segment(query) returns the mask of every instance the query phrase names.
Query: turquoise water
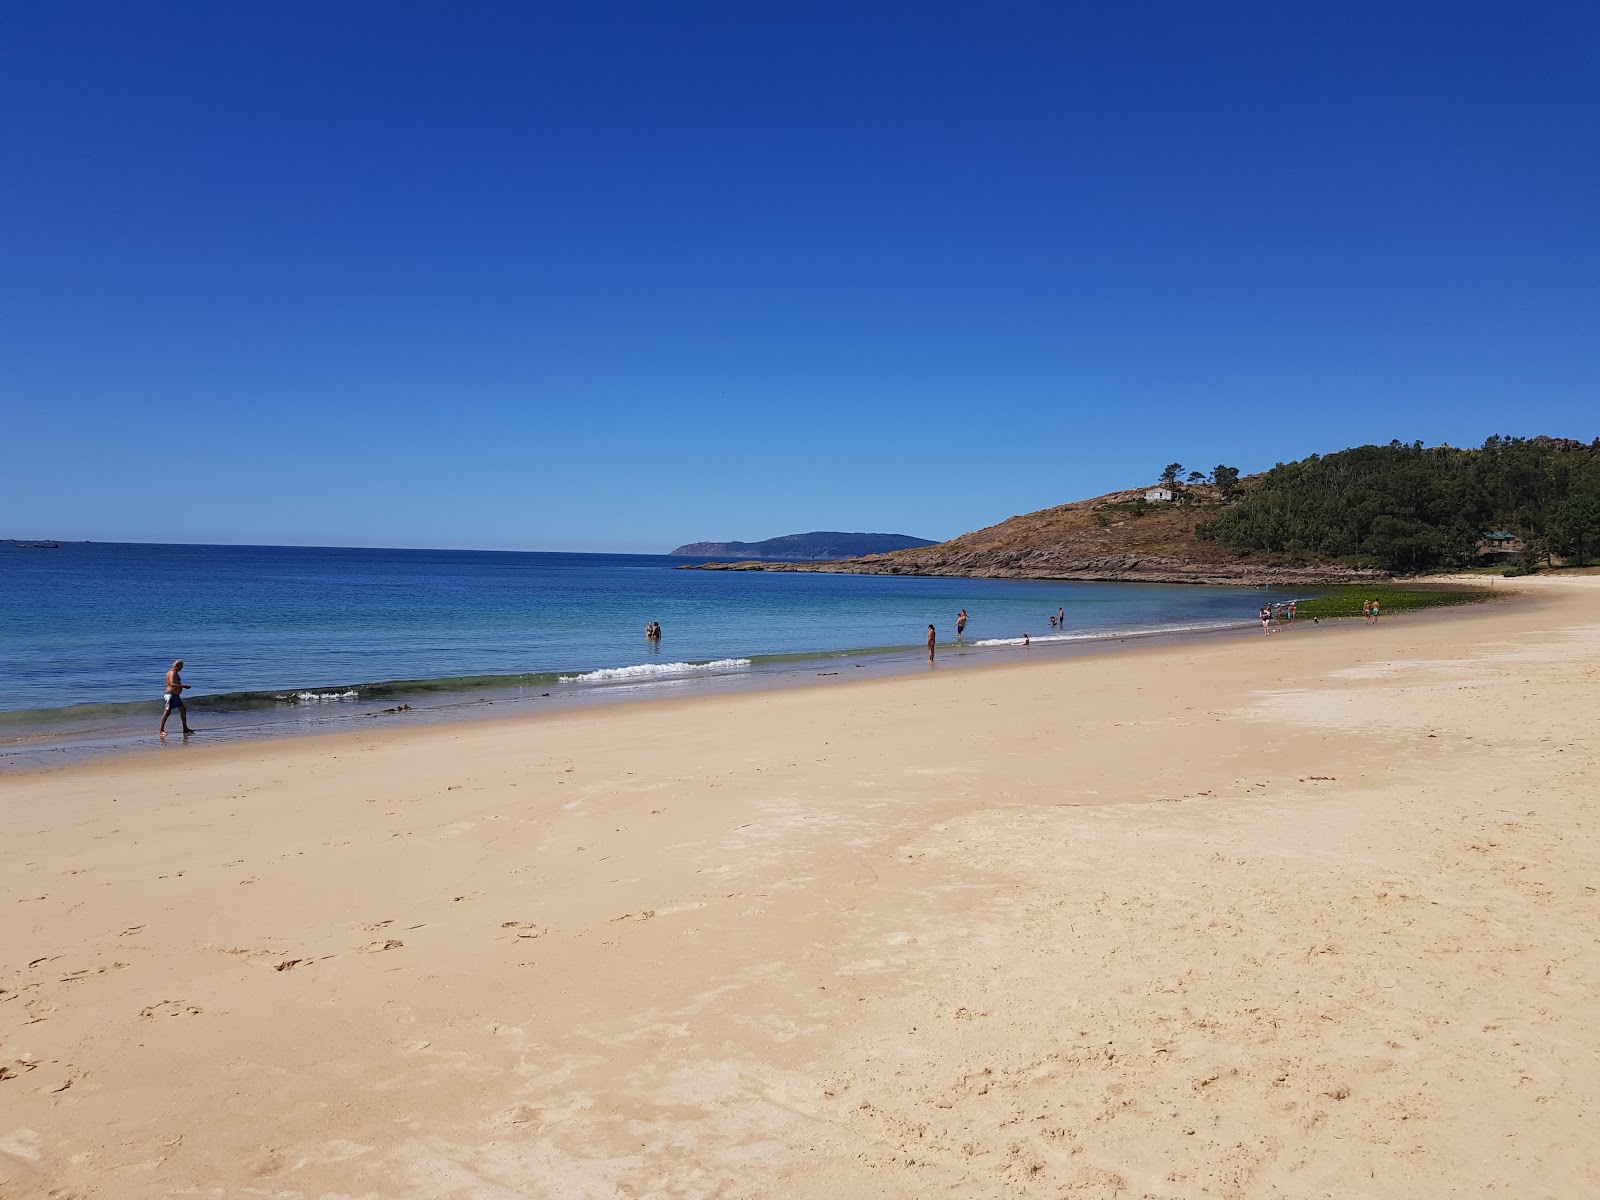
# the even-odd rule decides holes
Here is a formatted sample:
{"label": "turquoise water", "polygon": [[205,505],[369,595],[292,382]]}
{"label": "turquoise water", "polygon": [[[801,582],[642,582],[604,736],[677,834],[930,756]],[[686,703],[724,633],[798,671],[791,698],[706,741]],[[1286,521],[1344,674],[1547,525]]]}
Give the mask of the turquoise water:
{"label": "turquoise water", "polygon": [[[825,656],[916,650],[933,622],[943,643],[953,642],[955,613],[968,609],[968,655],[1024,635],[1043,642],[1226,627],[1251,621],[1262,595],[1256,589],[678,570],[688,560],[665,556],[359,549],[103,544],[64,544],[53,550],[0,546],[0,734],[13,744],[150,726],[159,710],[163,673],[174,658],[185,659],[192,722],[211,728],[272,732],[273,725],[323,723],[391,708],[613,688],[636,689],[754,673],[818,672]],[[1064,630],[1052,630],[1047,617],[1061,607],[1067,612]],[[651,619],[664,628],[659,643],[643,637]]]}

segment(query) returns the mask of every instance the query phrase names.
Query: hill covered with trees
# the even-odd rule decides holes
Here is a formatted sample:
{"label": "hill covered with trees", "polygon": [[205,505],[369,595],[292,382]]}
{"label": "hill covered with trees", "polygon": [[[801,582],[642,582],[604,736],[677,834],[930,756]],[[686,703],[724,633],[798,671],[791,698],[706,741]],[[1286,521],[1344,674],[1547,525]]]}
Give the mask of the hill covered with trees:
{"label": "hill covered with trees", "polygon": [[1600,556],[1600,444],[1537,436],[1530,439],[1495,437],[1476,450],[1393,442],[1314,456],[1248,477],[1223,464],[1206,474],[1169,463],[1159,478],[1171,501],[1147,499],[1143,487],[1018,516],[937,545],[814,565],[761,563],[719,564],[713,569],[838,571],[857,573],[1214,583],[1255,582],[1341,583],[1471,565],[1494,546],[1485,535],[1507,533],[1529,563],[1553,557],[1580,564]]}
{"label": "hill covered with trees", "polygon": [[1479,555],[1486,532],[1513,533],[1531,560],[1554,556],[1583,563],[1600,552],[1600,440],[1587,444],[1567,439],[1494,437],[1477,450],[1394,442],[1386,446],[1366,446],[1280,465],[1249,481],[1239,500],[1196,528],[1201,538],[1240,554],[1289,563],[1339,563],[1404,573],[1468,565]]}

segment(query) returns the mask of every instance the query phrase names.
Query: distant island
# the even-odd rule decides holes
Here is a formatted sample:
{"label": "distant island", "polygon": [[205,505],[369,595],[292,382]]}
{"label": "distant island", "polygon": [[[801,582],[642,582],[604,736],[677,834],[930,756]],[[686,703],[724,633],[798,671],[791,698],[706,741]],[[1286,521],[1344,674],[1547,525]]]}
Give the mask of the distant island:
{"label": "distant island", "polygon": [[1530,438],[1491,437],[1478,450],[1395,442],[1307,457],[1249,477],[1223,464],[1206,473],[1169,463],[1156,484],[1024,514],[936,545],[819,563],[770,563],[749,555],[747,562],[705,564],[701,569],[1224,584],[1325,584],[1356,583],[1451,569],[1497,566],[1518,574],[1558,563],[1581,566],[1600,556],[1600,442],[1542,436]]}
{"label": "distant island", "polygon": [[682,545],[670,552],[674,556],[722,557],[737,556],[745,560],[762,561],[769,560],[834,561],[935,545],[933,541],[900,534],[835,532],[820,531],[780,536],[757,542],[698,542]]}

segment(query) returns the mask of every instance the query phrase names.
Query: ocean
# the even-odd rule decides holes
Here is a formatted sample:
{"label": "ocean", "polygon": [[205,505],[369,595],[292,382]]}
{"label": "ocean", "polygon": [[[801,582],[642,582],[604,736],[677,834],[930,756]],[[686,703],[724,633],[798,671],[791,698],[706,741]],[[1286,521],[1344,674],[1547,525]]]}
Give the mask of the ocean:
{"label": "ocean", "polygon": [[[656,555],[64,543],[57,549],[0,548],[0,767],[33,766],[69,755],[147,744],[159,716],[164,672],[174,659],[184,658],[191,721],[210,740],[327,730],[380,719],[418,719],[531,705],[668,694],[676,690],[925,665],[925,627],[936,624],[943,663],[980,661],[1011,649],[1025,633],[1042,654],[1052,647],[1155,634],[1221,629],[1251,623],[1263,593],[1246,588],[678,570],[695,559]],[[963,607],[971,614],[963,647],[953,646],[955,615]],[[1064,629],[1053,630],[1047,618],[1060,607],[1067,611]],[[643,636],[649,620],[663,626],[659,643]]]}

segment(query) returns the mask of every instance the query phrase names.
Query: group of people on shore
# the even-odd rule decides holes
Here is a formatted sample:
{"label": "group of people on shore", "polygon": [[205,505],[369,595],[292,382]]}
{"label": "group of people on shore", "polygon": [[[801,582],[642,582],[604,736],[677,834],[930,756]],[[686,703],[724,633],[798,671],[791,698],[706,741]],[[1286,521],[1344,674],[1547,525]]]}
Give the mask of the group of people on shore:
{"label": "group of people on shore", "polygon": [[[1259,615],[1265,633],[1270,635],[1277,624],[1292,624],[1296,619],[1296,601],[1289,601],[1260,606]],[[1362,613],[1364,621],[1369,624],[1374,624],[1379,618],[1381,611],[1381,602],[1375,599],[1362,601]],[[1313,617],[1313,623],[1317,622],[1319,618]]]}
{"label": "group of people on shore", "polygon": [[1278,623],[1293,623],[1296,618],[1296,602],[1291,601],[1286,603],[1282,602],[1262,606],[1259,611],[1259,615],[1265,634],[1271,634],[1274,630],[1274,625]]}
{"label": "group of people on shore", "polygon": [[[955,620],[957,643],[962,642],[969,618],[966,609],[961,609]],[[934,661],[937,641],[936,626],[930,623],[928,627],[927,640],[928,657],[930,661]],[[1065,616],[1064,607],[1058,607],[1057,612],[1049,616],[1050,626],[1054,629],[1065,629]],[[1020,645],[1026,646],[1030,645],[1030,636],[1026,633],[1022,633]]]}

